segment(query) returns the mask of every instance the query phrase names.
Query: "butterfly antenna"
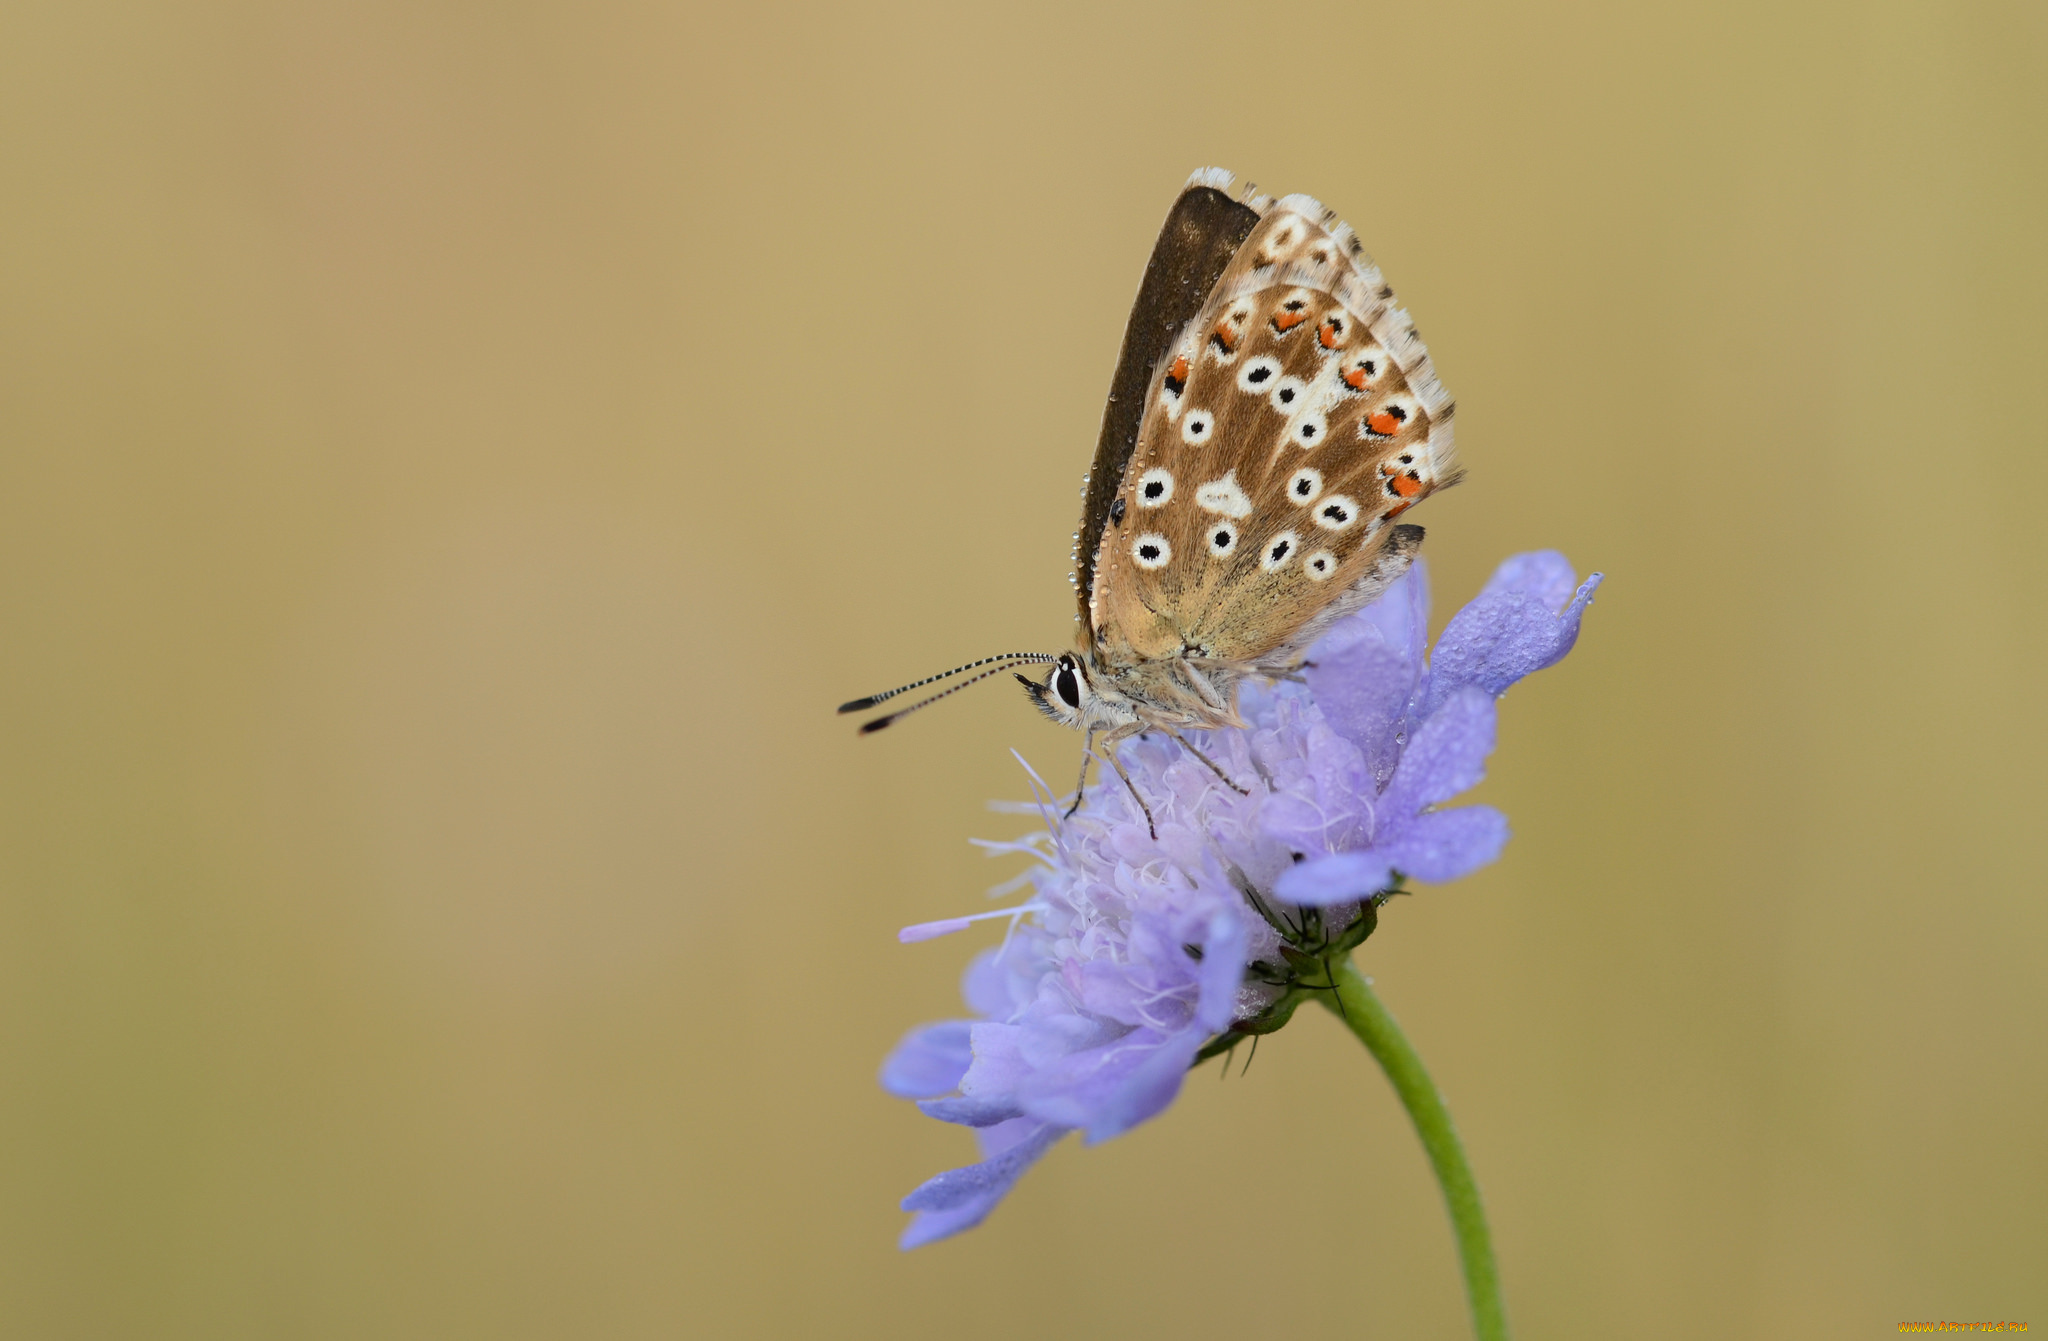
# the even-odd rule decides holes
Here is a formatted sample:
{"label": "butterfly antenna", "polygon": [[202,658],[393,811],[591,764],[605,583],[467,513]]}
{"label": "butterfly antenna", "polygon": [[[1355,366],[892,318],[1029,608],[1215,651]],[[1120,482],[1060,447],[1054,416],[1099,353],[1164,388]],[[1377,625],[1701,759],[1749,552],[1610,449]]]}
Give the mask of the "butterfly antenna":
{"label": "butterfly antenna", "polygon": [[1004,662],[1008,664],[1042,663],[1056,661],[1057,655],[1038,653],[1016,653],[981,658],[954,669],[889,690],[842,704],[836,711],[841,714],[868,710],[905,693],[996,662]]}
{"label": "butterfly antenna", "polygon": [[1008,669],[1014,665],[1037,661],[1054,661],[1056,657],[1033,654],[985,670],[905,708],[864,723],[860,729],[860,734],[868,734],[879,730],[902,718],[933,704],[963,689]]}

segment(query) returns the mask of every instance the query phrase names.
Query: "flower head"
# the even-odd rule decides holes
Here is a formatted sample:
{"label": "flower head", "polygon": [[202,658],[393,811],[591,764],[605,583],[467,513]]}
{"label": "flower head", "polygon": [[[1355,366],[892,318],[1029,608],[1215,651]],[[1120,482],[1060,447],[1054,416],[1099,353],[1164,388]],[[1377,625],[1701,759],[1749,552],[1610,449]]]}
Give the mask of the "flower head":
{"label": "flower head", "polygon": [[[1162,1112],[1204,1050],[1280,1027],[1331,954],[1346,953],[1374,929],[1378,904],[1407,877],[1433,883],[1454,879],[1496,859],[1508,836],[1506,818],[1490,806],[1438,807],[1478,783],[1494,741],[1495,699],[1520,677],[1554,663],[1570,650],[1600,575],[1580,584],[1561,554],[1540,551],[1508,559],[1426,655],[1427,575],[1420,561],[1368,608],[1334,626],[1309,652],[1300,685],[1245,686],[1239,706],[1247,728],[1196,734],[1192,742],[1249,793],[1242,794],[1170,738],[1129,741],[1117,756],[1153,811],[1153,827],[1114,774],[1094,783],[1077,813],[1063,820],[1033,774],[1045,830],[1017,843],[988,846],[1033,854],[1032,900],[994,915],[1012,918],[1009,937],[970,965],[963,992],[976,1018],[929,1025],[908,1034],[882,1067],[882,1086],[939,1119],[975,1128],[983,1160],[929,1180],[903,1202],[917,1216],[902,1238],[907,1249],[976,1225],[1034,1161],[1066,1132],[1079,1129],[1092,1144]],[[906,941],[959,929],[976,919],[962,918],[905,930]]]}

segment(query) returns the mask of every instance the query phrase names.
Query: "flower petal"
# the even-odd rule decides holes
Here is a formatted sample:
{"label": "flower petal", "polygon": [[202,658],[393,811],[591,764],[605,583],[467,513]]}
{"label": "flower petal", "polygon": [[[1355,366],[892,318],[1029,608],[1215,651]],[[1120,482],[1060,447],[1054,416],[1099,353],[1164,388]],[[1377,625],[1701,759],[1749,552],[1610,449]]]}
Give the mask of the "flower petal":
{"label": "flower petal", "polygon": [[1424,661],[1387,645],[1372,627],[1359,621],[1345,621],[1319,644],[1310,658],[1314,663],[1303,672],[1316,704],[1329,726],[1360,749],[1377,772],[1390,765],[1399,752],[1394,739],[1424,671]]}
{"label": "flower petal", "polygon": [[[1363,623],[1378,628],[1388,647],[1418,664],[1423,658],[1430,605],[1430,589],[1426,561],[1418,555],[1403,575],[1385,589],[1377,598],[1350,620],[1338,623]],[[1308,659],[1317,659],[1312,650]]]}
{"label": "flower petal", "polygon": [[1178,1095],[1196,1053],[1212,1031],[1196,1026],[1166,1037],[1127,1071],[1121,1083],[1111,1088],[1083,1134],[1088,1145],[1110,1139],[1164,1111]]}
{"label": "flower petal", "polygon": [[1394,738],[1426,668],[1424,653],[1429,600],[1426,566],[1419,557],[1403,576],[1356,616],[1338,621],[1307,653],[1304,677],[1316,705],[1331,727],[1363,750],[1378,780],[1384,780],[1399,752]]}
{"label": "flower petal", "polygon": [[1274,885],[1275,895],[1297,905],[1325,906],[1359,900],[1385,887],[1391,877],[1391,866],[1384,856],[1374,851],[1351,851],[1309,858],[1285,871]]}
{"label": "flower petal", "polygon": [[922,1112],[941,1121],[974,1127],[986,1127],[1023,1116],[1023,1111],[1011,1097],[958,1097],[919,1100],[917,1105]]}
{"label": "flower petal", "polygon": [[1470,789],[1483,779],[1485,761],[1495,747],[1497,710],[1491,697],[1479,688],[1467,686],[1458,690],[1418,729],[1402,755],[1399,765],[1380,802],[1382,842],[1391,837],[1391,831],[1426,807],[1444,802]]}
{"label": "flower petal", "polygon": [[1502,565],[1482,593],[1453,617],[1435,647],[1423,703],[1425,716],[1463,685],[1476,685],[1496,697],[1520,678],[1559,661],[1575,644],[1582,615],[1604,575],[1594,573],[1567,601],[1565,594],[1571,590],[1572,570],[1562,555],[1551,550],[1514,556]]}
{"label": "flower petal", "polygon": [[962,994],[970,1010],[986,1018],[1003,1019],[1031,996],[1029,976],[1019,974],[1014,959],[1006,961],[999,947],[992,947],[976,955],[963,975]]}
{"label": "flower petal", "polygon": [[1513,555],[1501,563],[1480,593],[1481,598],[1517,593],[1533,597],[1554,613],[1561,611],[1571,598],[1577,583],[1575,570],[1562,553],[1554,550],[1539,550]]}
{"label": "flower petal", "polygon": [[889,1094],[905,1098],[925,1098],[953,1093],[972,1061],[970,1038],[972,1022],[959,1019],[923,1026],[908,1033],[886,1059],[880,1071],[880,1083]]}
{"label": "flower petal", "polygon": [[1146,1008],[1153,993],[1149,985],[1134,978],[1128,965],[1106,960],[1099,960],[1071,967],[1065,978],[1074,994],[1076,1005],[1089,1014],[1135,1028],[1146,1022]]}
{"label": "flower petal", "polygon": [[1431,884],[1455,880],[1497,859],[1510,834],[1505,815],[1490,806],[1470,806],[1421,814],[1404,827],[1397,841],[1382,850],[1394,868],[1411,877]]}
{"label": "flower petal", "polygon": [[1233,1021],[1248,952],[1249,932],[1248,918],[1243,916],[1230,917],[1219,913],[1211,918],[1208,937],[1202,943],[1203,956],[1199,974],[1199,999],[1196,1011],[1196,1023],[1209,1033],[1221,1032]]}
{"label": "flower petal", "polygon": [[1197,1025],[1170,1032],[1149,1028],[1134,1029],[1104,1044],[1071,1053],[1041,1070],[1018,1089],[1017,1096],[1028,1115],[1059,1126],[1084,1128],[1090,1144],[1116,1136],[1162,1111],[1176,1097],[1195,1053],[1211,1032]]}
{"label": "flower petal", "polygon": [[977,1022],[972,1029],[972,1062],[958,1083],[962,1095],[994,1099],[1017,1093],[1024,1085],[1071,1054],[1097,1047],[1128,1032],[1115,1024],[1057,1004],[1060,994],[1055,987],[1045,999],[1026,1012],[1021,1023]]}
{"label": "flower petal", "polygon": [[906,1250],[953,1235],[980,1223],[1016,1183],[1017,1179],[1066,1132],[1063,1128],[1023,1119],[979,1132],[986,1157],[982,1162],[945,1172],[924,1183],[903,1200],[902,1209],[921,1213],[905,1230],[898,1243]]}

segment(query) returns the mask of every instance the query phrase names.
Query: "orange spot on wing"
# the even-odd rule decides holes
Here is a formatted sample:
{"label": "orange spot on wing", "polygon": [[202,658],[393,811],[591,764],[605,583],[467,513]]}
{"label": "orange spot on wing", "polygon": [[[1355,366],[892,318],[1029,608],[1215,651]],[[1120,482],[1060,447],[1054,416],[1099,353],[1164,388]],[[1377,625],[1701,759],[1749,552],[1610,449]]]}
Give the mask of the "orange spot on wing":
{"label": "orange spot on wing", "polygon": [[1218,322],[1213,333],[1215,337],[1227,351],[1234,351],[1239,339],[1239,335],[1227,319]]}
{"label": "orange spot on wing", "polygon": [[1396,505],[1384,514],[1384,520],[1390,521],[1412,506],[1413,500],[1409,500]]}
{"label": "orange spot on wing", "polygon": [[1410,474],[1403,474],[1392,477],[1390,487],[1404,499],[1412,499],[1422,490],[1421,481]]}
{"label": "orange spot on wing", "polygon": [[1393,436],[1400,432],[1402,421],[1391,414],[1383,411],[1371,415],[1368,420],[1369,425],[1374,432],[1386,436]]}
{"label": "orange spot on wing", "polygon": [[1361,391],[1365,388],[1368,377],[1367,369],[1362,367],[1352,369],[1342,375],[1341,380],[1352,389]]}
{"label": "orange spot on wing", "polygon": [[1188,360],[1184,354],[1176,358],[1169,372],[1169,377],[1176,382],[1185,382],[1188,374]]}
{"label": "orange spot on wing", "polygon": [[1289,331],[1308,318],[1302,313],[1282,310],[1275,313],[1272,319],[1273,326],[1282,333]]}
{"label": "orange spot on wing", "polygon": [[1318,333],[1318,341],[1324,349],[1336,349],[1336,330],[1335,323],[1327,321],[1320,326]]}

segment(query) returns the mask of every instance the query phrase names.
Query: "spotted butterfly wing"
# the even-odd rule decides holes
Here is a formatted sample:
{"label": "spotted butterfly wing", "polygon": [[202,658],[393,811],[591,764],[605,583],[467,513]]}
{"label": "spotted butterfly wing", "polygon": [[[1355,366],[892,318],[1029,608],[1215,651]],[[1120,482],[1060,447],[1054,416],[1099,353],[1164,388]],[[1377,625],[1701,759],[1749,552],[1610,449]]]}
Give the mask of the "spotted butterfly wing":
{"label": "spotted butterfly wing", "polygon": [[[1196,311],[1167,345],[1148,379],[1134,444],[1112,492],[1084,572],[1084,623],[1097,656],[1112,666],[1183,656],[1269,670],[1286,668],[1329,622],[1369,601],[1403,570],[1422,533],[1394,519],[1458,475],[1451,440],[1452,405],[1411,322],[1347,226],[1309,197],[1245,197],[1241,203],[1259,217]],[[1224,191],[1229,176],[1210,169],[1190,184]]]}

